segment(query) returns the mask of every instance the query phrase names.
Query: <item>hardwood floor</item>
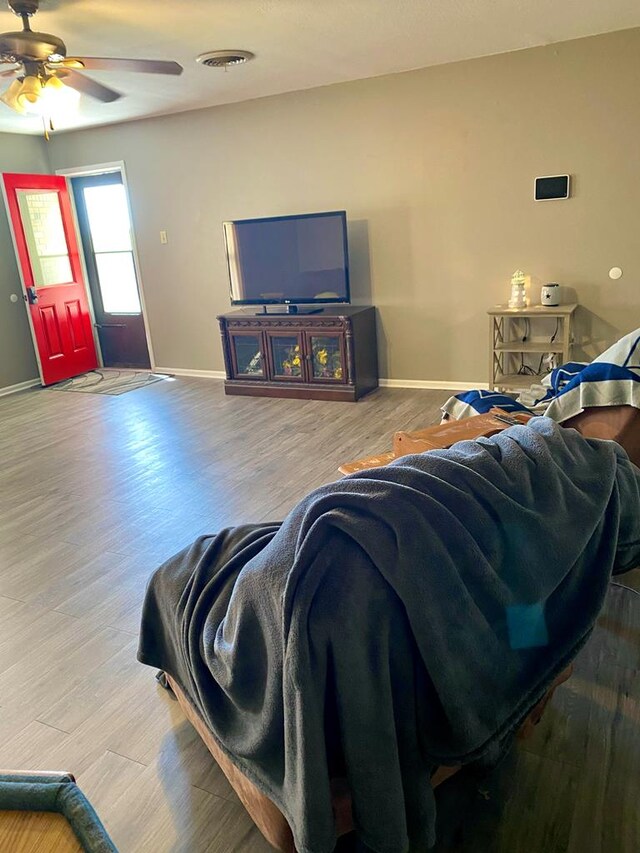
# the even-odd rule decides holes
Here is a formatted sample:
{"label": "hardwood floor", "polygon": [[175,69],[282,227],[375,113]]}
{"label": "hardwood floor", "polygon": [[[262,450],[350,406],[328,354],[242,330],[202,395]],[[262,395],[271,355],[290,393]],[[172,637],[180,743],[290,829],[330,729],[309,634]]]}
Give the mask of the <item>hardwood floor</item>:
{"label": "hardwood floor", "polygon": [[[135,661],[140,604],[148,576],[160,562],[200,534],[243,521],[279,519],[311,488],[336,478],[339,463],[388,448],[395,428],[414,429],[435,421],[446,392],[383,389],[356,404],[224,397],[220,381],[182,379],[160,383],[117,397],[34,390],[0,400],[0,768],[73,771],[122,853],[265,853],[269,849],[171,696],[155,685],[153,672]],[[520,747],[509,767],[490,778],[442,785],[443,849],[506,853],[583,853],[631,853],[640,850],[640,600],[627,591],[612,589],[597,630],[579,659],[574,677],[558,691],[534,738]]]}
{"label": "hardwood floor", "polygon": [[58,853],[83,853],[83,849],[66,818],[55,812],[19,811],[0,811],[0,850],[16,853],[47,853],[52,850]]}

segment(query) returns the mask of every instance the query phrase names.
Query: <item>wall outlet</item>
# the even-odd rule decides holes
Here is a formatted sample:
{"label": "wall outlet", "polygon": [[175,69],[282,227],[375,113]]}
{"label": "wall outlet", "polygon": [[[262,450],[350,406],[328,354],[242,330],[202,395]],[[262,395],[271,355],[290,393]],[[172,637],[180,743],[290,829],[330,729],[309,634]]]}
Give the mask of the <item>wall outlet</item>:
{"label": "wall outlet", "polygon": [[167,234],[166,230],[161,230],[160,233],[160,243],[162,244],[166,244],[168,243]]}

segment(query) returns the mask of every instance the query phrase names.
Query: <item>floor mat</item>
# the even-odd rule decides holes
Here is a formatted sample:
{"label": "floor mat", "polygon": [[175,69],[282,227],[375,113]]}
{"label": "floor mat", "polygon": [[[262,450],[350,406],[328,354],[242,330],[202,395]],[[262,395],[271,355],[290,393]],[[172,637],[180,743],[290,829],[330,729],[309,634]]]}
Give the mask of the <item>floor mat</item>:
{"label": "floor mat", "polygon": [[137,389],[162,380],[166,377],[146,371],[129,371],[113,369],[98,369],[50,386],[50,390],[66,391],[112,395],[120,395],[129,391]]}

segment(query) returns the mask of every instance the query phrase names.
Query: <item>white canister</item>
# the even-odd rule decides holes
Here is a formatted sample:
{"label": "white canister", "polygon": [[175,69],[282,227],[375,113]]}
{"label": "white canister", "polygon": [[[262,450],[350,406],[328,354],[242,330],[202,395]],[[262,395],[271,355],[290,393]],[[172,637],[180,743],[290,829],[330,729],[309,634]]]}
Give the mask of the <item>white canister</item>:
{"label": "white canister", "polygon": [[556,283],[549,283],[541,287],[541,304],[545,306],[558,306],[560,303],[560,286]]}

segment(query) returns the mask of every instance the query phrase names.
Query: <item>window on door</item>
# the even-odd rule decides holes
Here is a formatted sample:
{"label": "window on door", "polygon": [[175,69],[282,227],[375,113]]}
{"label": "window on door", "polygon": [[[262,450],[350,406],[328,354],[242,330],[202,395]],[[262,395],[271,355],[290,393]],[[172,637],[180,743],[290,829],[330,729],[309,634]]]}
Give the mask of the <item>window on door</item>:
{"label": "window on door", "polygon": [[83,192],[95,260],[99,289],[105,312],[116,314],[141,314],[141,309],[133,255],[130,219],[125,188],[122,183],[83,187]]}
{"label": "window on door", "polygon": [[17,189],[16,193],[35,286],[42,287],[69,283],[73,280],[58,193],[54,191]]}

